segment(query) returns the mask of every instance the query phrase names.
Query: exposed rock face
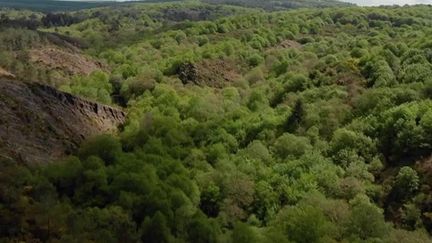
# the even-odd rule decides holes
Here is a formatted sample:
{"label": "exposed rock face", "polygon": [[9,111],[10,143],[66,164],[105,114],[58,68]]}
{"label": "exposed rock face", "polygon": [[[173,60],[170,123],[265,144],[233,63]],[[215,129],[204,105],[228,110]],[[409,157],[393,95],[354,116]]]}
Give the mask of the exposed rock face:
{"label": "exposed rock face", "polygon": [[37,164],[46,163],[73,152],[84,139],[101,133],[114,132],[125,120],[125,113],[115,108],[82,99],[67,93],[61,92],[51,87],[39,84],[0,79],[0,159],[9,159],[30,164]]}
{"label": "exposed rock face", "polygon": [[77,51],[72,51],[72,49],[62,49],[55,47],[43,47],[45,48],[33,49],[29,51],[30,61],[36,64],[41,65],[49,70],[59,70],[63,71],[67,74],[72,75],[79,74],[83,75],[87,75],[97,70],[104,69],[103,65],[100,63],[91,59],[88,57]]}
{"label": "exposed rock face", "polygon": [[191,83],[198,85],[204,86],[208,86],[218,88],[222,88],[241,78],[240,72],[233,61],[227,60],[204,60],[198,63],[185,63],[180,66],[177,73],[180,79],[184,84]]}

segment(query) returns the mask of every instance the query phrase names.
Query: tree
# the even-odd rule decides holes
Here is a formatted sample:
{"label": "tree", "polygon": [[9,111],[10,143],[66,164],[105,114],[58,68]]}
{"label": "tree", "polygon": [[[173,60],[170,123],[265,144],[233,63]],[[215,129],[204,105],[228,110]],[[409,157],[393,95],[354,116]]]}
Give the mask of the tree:
{"label": "tree", "polygon": [[284,235],[294,242],[305,243],[321,242],[322,240],[326,238],[330,239],[333,234],[334,226],[326,218],[322,211],[319,209],[309,205],[301,205],[297,206],[293,206],[287,207],[281,210],[274,221],[272,221],[271,225],[276,228],[282,231]]}
{"label": "tree", "polygon": [[367,199],[362,199],[356,198],[353,202],[352,210],[346,232],[351,239],[359,239],[363,241],[377,239],[384,237],[388,233],[389,225],[386,224],[384,218],[382,211],[379,208],[367,201]]}
{"label": "tree", "polygon": [[115,207],[99,208],[87,208],[83,210],[78,210],[70,216],[68,224],[69,233],[64,236],[65,240],[93,241],[102,240],[105,242],[116,242],[120,241],[125,242],[129,242],[138,240],[138,232],[136,232],[136,226],[131,217],[120,208],[121,207]]}
{"label": "tree", "polygon": [[200,208],[206,215],[210,217],[214,217],[218,216],[220,208],[221,199],[221,195],[220,188],[214,184],[210,184],[206,189],[201,192]]}
{"label": "tree", "polygon": [[334,134],[332,139],[330,143],[330,153],[338,164],[343,164],[341,165],[347,166],[350,161],[344,159],[345,155],[349,154],[353,154],[359,156],[364,162],[368,163],[372,162],[372,158],[376,153],[376,146],[373,140],[363,134],[348,130],[344,129],[338,129]]}
{"label": "tree", "polygon": [[419,186],[420,180],[419,182],[419,177],[416,171],[411,168],[407,166],[403,166],[399,171],[395,179],[394,185],[393,185],[392,189],[391,196],[390,196],[393,200],[398,201],[410,198],[413,196],[414,192],[416,192]]}
{"label": "tree", "polygon": [[256,243],[260,242],[258,235],[251,226],[241,222],[239,222],[235,224],[232,234],[232,242],[239,243]]}
{"label": "tree", "polygon": [[432,81],[432,73],[431,68],[432,70],[432,65],[427,62],[428,63],[421,63],[412,64],[408,65],[403,69],[401,77],[402,82],[406,83],[421,82],[430,82],[431,79]]}
{"label": "tree", "polygon": [[165,243],[170,242],[173,240],[173,236],[171,234],[169,227],[168,227],[166,219],[162,213],[158,211],[151,218],[147,217],[142,224],[140,229],[141,233],[141,239],[143,242],[156,243]]}
{"label": "tree", "polygon": [[177,31],[174,37],[174,39],[178,42],[176,43],[180,44],[187,38],[186,34],[182,31]]}
{"label": "tree", "polygon": [[240,219],[246,219],[248,215],[247,210],[253,201],[254,191],[254,182],[244,175],[239,174],[232,176],[226,180],[224,190],[225,199],[223,203],[223,211],[228,215],[231,220]]}
{"label": "tree", "polygon": [[90,139],[85,142],[80,149],[79,155],[83,158],[87,158],[92,155],[100,157],[106,164],[111,164],[115,162],[117,156],[121,151],[121,145],[119,141],[113,137],[109,135],[102,135]]}
{"label": "tree", "polygon": [[289,157],[295,157],[293,158],[299,157],[309,151],[313,149],[312,148],[308,139],[304,137],[300,137],[289,133],[285,133],[279,137],[275,142],[273,146],[273,149],[279,157],[279,158],[283,159],[287,159]]}
{"label": "tree", "polygon": [[389,86],[396,83],[396,78],[391,68],[385,60],[375,59],[372,60],[369,60],[365,62],[363,61],[360,63],[364,65],[363,66],[362,72],[368,80],[368,86],[371,87],[384,87]]}
{"label": "tree", "polygon": [[217,242],[218,238],[218,236],[220,233],[213,222],[207,219],[202,213],[198,212],[193,218],[189,224],[187,225],[188,239],[190,242],[205,243],[212,243]]}
{"label": "tree", "polygon": [[298,99],[295,104],[292,112],[288,118],[284,125],[284,129],[288,132],[294,133],[300,126],[305,115],[305,111],[302,100],[300,99]]}
{"label": "tree", "polygon": [[255,67],[262,63],[264,60],[264,58],[260,55],[256,53],[252,54],[252,55],[248,57],[248,62],[251,67]]}
{"label": "tree", "polygon": [[100,102],[104,103],[109,104],[111,103],[111,99],[110,95],[113,91],[112,85],[109,80],[109,76],[105,72],[99,71],[95,71],[88,76],[81,76],[75,77],[74,82],[70,85],[70,89],[72,93],[78,95],[93,99]]}

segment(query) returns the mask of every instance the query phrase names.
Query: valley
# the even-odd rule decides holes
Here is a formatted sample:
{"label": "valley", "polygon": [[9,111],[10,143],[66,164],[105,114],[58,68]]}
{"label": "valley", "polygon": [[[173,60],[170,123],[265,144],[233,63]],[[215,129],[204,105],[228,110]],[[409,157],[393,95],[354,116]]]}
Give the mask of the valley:
{"label": "valley", "polygon": [[393,243],[432,242],[432,136],[432,7],[427,5],[363,7],[331,0],[317,1],[206,0],[202,1],[97,3],[76,7],[67,3],[39,6],[26,6],[0,9],[0,200],[0,242],[263,242],[378,242]]}

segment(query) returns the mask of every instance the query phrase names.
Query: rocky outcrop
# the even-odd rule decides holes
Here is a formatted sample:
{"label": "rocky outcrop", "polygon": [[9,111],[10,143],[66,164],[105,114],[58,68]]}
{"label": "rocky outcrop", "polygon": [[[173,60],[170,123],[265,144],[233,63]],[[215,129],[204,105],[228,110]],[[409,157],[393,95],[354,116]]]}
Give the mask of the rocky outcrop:
{"label": "rocky outcrop", "polygon": [[84,139],[102,133],[115,132],[120,125],[125,122],[125,113],[118,109],[86,100],[57,90],[51,87],[35,83],[27,83],[5,79],[0,79],[0,130],[0,160],[5,159],[31,164],[47,163],[62,156],[73,153]]}
{"label": "rocky outcrop", "polygon": [[45,47],[41,48],[33,49],[29,51],[30,62],[36,65],[40,65],[48,70],[53,70],[62,71],[69,75],[87,75],[97,70],[106,69],[102,63],[96,61],[91,59],[75,49],[58,48],[58,47],[53,46],[51,47]]}
{"label": "rocky outcrop", "polygon": [[235,63],[231,60],[221,60],[218,59],[214,60],[202,60],[201,62],[195,63],[186,62],[179,66],[177,73],[180,80],[185,84],[191,83],[196,85],[213,87],[216,88],[222,88],[231,84],[241,78],[240,72]]}

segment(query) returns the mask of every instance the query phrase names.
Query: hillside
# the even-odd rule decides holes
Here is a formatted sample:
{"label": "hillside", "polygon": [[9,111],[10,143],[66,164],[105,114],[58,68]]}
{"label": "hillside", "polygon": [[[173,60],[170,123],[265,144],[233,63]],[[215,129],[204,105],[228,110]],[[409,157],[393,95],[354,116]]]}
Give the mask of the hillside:
{"label": "hillside", "polygon": [[[338,6],[323,8],[319,5],[287,10],[279,4],[260,1],[248,1],[248,6],[238,6],[239,1],[208,2],[188,1],[150,4],[137,3],[62,13],[39,13],[28,11],[6,11],[0,18],[0,73],[6,76],[0,84],[0,122],[0,242],[161,242],[304,243],[337,242],[432,243],[432,28],[432,6],[376,7]],[[13,77],[19,80],[37,80],[39,84],[11,81]]]}
{"label": "hillside", "polygon": [[114,3],[106,3],[88,2],[66,1],[42,0],[35,1],[33,0],[16,0],[12,1],[8,0],[0,0],[0,7],[12,8],[19,9],[28,9],[36,11],[70,11],[89,8],[99,7],[112,5]]}
{"label": "hillside", "polygon": [[[0,0],[0,8],[24,9],[43,12],[71,11],[101,7],[112,6],[120,6],[128,3],[123,2],[119,1],[96,1],[92,0],[86,1],[52,0]],[[174,2],[179,0],[143,0],[139,1],[144,3],[159,2]]]}
{"label": "hillside", "polygon": [[308,0],[306,1],[302,0],[203,0],[203,2],[215,4],[226,4],[238,6],[251,7],[256,8],[260,8],[273,11],[278,10],[284,10],[293,8],[312,7],[329,7],[348,6],[353,5],[348,3],[336,0]]}
{"label": "hillside", "polygon": [[[63,11],[73,11],[101,7],[127,5],[131,3],[124,2],[106,1],[70,1],[60,0],[62,1],[54,0],[16,0],[12,1],[8,0],[0,0],[0,8],[26,9],[36,11],[46,12]],[[279,0],[275,1],[259,0],[203,0],[203,2],[215,4],[227,4],[239,6],[261,8],[269,10],[275,10],[304,7],[320,7],[343,6],[347,6],[348,4],[334,0],[328,0],[324,1],[316,0]],[[183,0],[142,0],[141,3],[157,3],[170,2],[185,1]]]}
{"label": "hillside", "polygon": [[66,93],[60,92],[51,87],[35,83],[26,83],[0,78],[0,108],[2,115],[0,119],[2,126],[0,133],[0,156],[2,160],[7,159],[31,165],[40,164],[45,164],[73,153],[86,138],[100,134],[117,131],[117,127],[125,122],[125,114],[121,111],[114,108],[85,100]]}

